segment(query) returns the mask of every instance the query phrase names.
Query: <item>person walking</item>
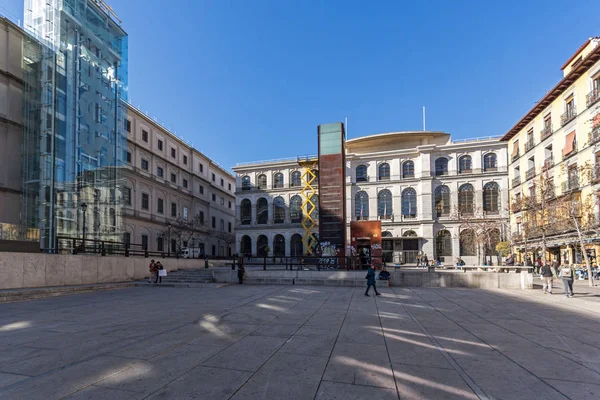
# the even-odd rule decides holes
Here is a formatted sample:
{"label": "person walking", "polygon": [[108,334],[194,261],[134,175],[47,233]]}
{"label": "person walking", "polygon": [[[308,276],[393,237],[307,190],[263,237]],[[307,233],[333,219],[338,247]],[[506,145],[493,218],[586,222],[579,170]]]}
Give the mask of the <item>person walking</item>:
{"label": "person walking", "polygon": [[156,273],[155,284],[158,283],[162,283],[161,269],[162,270],[164,270],[164,268],[160,261],[157,261],[155,265],[156,269]]}
{"label": "person walking", "polygon": [[422,266],[426,268],[429,266],[429,261],[427,255],[425,254],[422,258]]}
{"label": "person walking", "polygon": [[157,274],[157,270],[156,266],[155,261],[156,260],[152,259],[149,265],[150,277],[148,283],[152,283],[153,279],[154,281],[156,277],[154,276]]}
{"label": "person walking", "polygon": [[559,277],[562,279],[565,291],[565,297],[573,297],[573,282],[575,274],[575,271],[573,267],[567,264],[563,266],[560,270]]}
{"label": "person walking", "polygon": [[553,277],[553,273],[551,268],[549,264],[546,262],[541,268],[541,278],[543,282],[543,293],[545,294],[547,293],[551,295],[552,293]]}
{"label": "person walking", "polygon": [[369,297],[368,291],[369,292],[371,286],[372,286],[377,296],[381,295],[377,290],[376,286],[375,273],[374,268],[370,265],[369,265],[366,277],[367,281],[367,288],[365,293],[366,294],[364,295]]}
{"label": "person walking", "polygon": [[245,273],[245,268],[243,264],[243,257],[240,257],[238,260],[238,270],[237,274],[238,276],[239,284],[243,284],[243,281]]}

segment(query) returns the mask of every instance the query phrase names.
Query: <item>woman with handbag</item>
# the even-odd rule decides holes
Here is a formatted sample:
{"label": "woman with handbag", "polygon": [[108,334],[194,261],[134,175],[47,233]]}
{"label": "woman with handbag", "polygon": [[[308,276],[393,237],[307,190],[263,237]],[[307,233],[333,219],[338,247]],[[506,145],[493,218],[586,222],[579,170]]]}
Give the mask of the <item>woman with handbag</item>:
{"label": "woman with handbag", "polygon": [[162,283],[162,276],[165,275],[163,271],[164,271],[164,268],[160,261],[156,263],[156,268],[157,270],[155,283]]}
{"label": "woman with handbag", "polygon": [[559,276],[562,280],[564,285],[565,291],[565,297],[573,297],[573,282],[575,274],[574,267],[567,264],[563,266],[560,270]]}

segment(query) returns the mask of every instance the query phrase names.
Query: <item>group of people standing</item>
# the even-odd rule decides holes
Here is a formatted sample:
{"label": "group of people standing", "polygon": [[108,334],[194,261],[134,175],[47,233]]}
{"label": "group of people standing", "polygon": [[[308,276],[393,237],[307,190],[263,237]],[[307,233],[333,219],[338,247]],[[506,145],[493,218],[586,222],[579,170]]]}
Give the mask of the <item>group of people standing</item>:
{"label": "group of people standing", "polygon": [[560,278],[563,282],[565,294],[567,298],[573,297],[574,294],[573,289],[573,283],[575,275],[575,268],[571,265],[566,265],[560,266],[557,260],[554,260],[551,265],[547,260],[543,264],[539,258],[536,262],[541,264],[539,270],[540,276],[543,282],[543,290],[544,294],[552,294],[553,280]]}
{"label": "group of people standing", "polygon": [[152,283],[153,279],[155,284],[160,283],[162,283],[162,276],[160,271],[164,271],[164,268],[160,261],[155,262],[155,261],[156,260],[152,259],[149,265],[150,276],[149,283]]}

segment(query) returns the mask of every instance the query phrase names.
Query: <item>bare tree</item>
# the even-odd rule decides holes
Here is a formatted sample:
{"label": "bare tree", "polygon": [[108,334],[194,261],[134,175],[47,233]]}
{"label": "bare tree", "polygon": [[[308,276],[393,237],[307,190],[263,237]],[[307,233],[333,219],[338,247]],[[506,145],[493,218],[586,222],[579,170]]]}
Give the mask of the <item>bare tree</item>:
{"label": "bare tree", "polygon": [[506,228],[506,223],[496,216],[490,216],[482,209],[476,209],[471,207],[467,210],[456,207],[454,212],[452,218],[458,221],[460,231],[470,230],[473,234],[472,238],[475,246],[479,264],[481,260],[482,253],[486,260],[489,255],[490,261],[497,242],[501,240],[502,231]]}
{"label": "bare tree", "polygon": [[[188,244],[195,239],[197,233],[201,231],[205,230],[205,221],[201,219],[199,214],[188,220],[185,219],[180,216],[168,223],[166,229],[161,232],[161,236],[165,238],[169,241],[175,240],[176,246],[176,251],[178,252]],[[166,246],[170,246],[169,242]]]}

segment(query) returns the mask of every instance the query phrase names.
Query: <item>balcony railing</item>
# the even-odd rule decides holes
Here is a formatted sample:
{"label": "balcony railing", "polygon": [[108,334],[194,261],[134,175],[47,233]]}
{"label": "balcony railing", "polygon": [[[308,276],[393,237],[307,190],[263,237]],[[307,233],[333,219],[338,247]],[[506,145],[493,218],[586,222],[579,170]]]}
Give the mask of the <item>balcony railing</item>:
{"label": "balcony railing", "polygon": [[596,125],[591,131],[589,135],[589,145],[594,144],[598,142],[600,142],[600,125]]}
{"label": "balcony railing", "polygon": [[532,179],[535,175],[535,167],[532,167],[526,171],[526,180]]}
{"label": "balcony railing", "polygon": [[544,160],[544,163],[542,169],[544,171],[546,171],[554,166],[554,160],[552,155],[551,155]]}
{"label": "balcony railing", "polygon": [[567,111],[563,114],[561,116],[561,126],[563,126],[575,119],[577,115],[577,112],[575,106],[574,106],[567,108]]}
{"label": "balcony railing", "polygon": [[512,187],[514,188],[520,185],[521,183],[521,181],[520,176],[518,176],[512,179]]}
{"label": "balcony railing", "polygon": [[470,169],[468,169],[464,168],[466,169],[461,169],[459,170],[459,174],[469,174],[473,173],[473,170],[469,168]]}
{"label": "balcony railing", "polygon": [[520,151],[517,151],[517,153],[512,155],[511,158],[511,163],[515,162],[520,156]]}
{"label": "balcony railing", "polygon": [[563,155],[563,160],[564,160],[572,156],[577,153],[577,143],[575,139],[573,142],[573,146],[572,150],[568,153]]}
{"label": "balcony railing", "polygon": [[513,213],[520,212],[522,208],[522,206],[521,201],[514,201],[511,206],[511,209]]}
{"label": "balcony railing", "polygon": [[553,132],[552,124],[548,124],[542,129],[540,133],[541,139],[542,141],[546,139],[551,136],[552,136]]}
{"label": "balcony railing", "polygon": [[566,194],[572,191],[579,189],[579,177],[575,176],[576,177],[569,177],[569,178],[566,182],[562,182],[562,192]]}
{"label": "balcony railing", "polygon": [[525,144],[525,152],[527,152],[534,148],[535,144],[533,140],[534,139],[529,139]]}
{"label": "balcony railing", "polygon": [[600,100],[600,88],[594,88],[590,93],[586,95],[586,106],[589,107]]}

